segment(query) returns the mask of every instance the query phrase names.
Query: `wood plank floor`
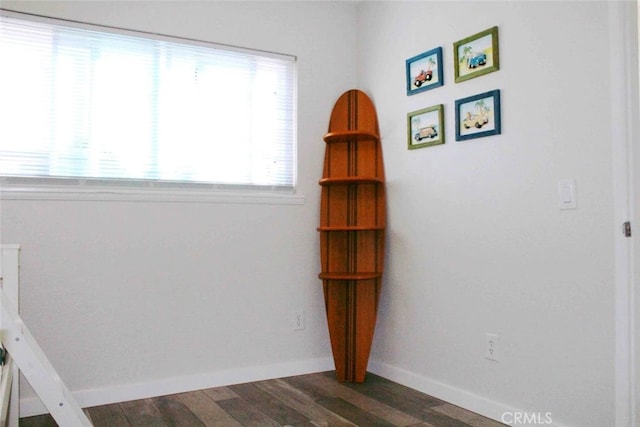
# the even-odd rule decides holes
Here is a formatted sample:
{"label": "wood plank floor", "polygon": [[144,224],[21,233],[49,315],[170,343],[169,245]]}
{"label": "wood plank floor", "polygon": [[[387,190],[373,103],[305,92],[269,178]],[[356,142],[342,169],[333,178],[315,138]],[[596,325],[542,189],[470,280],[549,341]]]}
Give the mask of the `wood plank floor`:
{"label": "wood plank floor", "polygon": [[[340,384],[335,379],[335,371],[325,372],[209,389],[186,393],[94,407],[86,409],[96,427],[169,426],[197,427],[204,426],[253,426],[257,427],[270,426],[343,426],[484,427],[496,427],[504,425],[370,373],[363,384]],[[42,415],[20,419],[20,427],[41,427],[58,426],[50,415]]]}

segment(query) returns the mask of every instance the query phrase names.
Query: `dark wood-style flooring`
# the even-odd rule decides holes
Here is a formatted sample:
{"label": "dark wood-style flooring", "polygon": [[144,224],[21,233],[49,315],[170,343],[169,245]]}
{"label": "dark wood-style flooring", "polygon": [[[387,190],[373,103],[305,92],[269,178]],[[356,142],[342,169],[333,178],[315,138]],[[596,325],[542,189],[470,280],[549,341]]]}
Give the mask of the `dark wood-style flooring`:
{"label": "dark wood-style flooring", "polygon": [[[163,426],[183,426],[187,427],[210,426],[297,426],[357,426],[486,427],[498,427],[502,424],[375,375],[368,373],[365,382],[361,384],[338,383],[335,379],[335,372],[327,372],[214,388],[192,392],[93,407],[86,410],[96,427]],[[57,425],[49,414],[20,419],[20,427],[48,427]]]}

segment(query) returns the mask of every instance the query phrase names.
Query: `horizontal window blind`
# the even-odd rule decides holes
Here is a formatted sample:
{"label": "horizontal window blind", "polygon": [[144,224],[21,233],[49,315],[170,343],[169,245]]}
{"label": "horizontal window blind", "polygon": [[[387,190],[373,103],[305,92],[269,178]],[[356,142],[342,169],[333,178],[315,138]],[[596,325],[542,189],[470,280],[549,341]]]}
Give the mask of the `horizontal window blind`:
{"label": "horizontal window blind", "polygon": [[293,191],[296,175],[296,82],[294,57],[166,37],[44,19],[27,19],[20,15],[0,11],[0,175],[7,181],[82,185],[225,188],[247,190]]}

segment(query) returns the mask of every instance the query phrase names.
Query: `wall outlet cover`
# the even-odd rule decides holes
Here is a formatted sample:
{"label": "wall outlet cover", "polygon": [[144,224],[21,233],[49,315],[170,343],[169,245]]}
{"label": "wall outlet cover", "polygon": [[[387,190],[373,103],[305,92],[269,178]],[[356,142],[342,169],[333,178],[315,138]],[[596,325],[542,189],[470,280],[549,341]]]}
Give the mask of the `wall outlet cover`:
{"label": "wall outlet cover", "polygon": [[499,346],[500,338],[498,334],[492,333],[485,333],[485,358],[490,360],[497,361],[499,360]]}

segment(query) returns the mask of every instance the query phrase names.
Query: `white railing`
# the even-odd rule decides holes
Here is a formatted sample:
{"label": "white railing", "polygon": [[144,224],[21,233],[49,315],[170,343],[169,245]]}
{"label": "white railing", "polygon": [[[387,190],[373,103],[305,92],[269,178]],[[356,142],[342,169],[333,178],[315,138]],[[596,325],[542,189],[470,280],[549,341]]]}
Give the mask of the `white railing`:
{"label": "white railing", "polygon": [[[18,368],[37,394],[58,425],[62,427],[91,427],[92,423],[80,407],[57,373],[21,318],[18,311],[19,293],[19,245],[3,245],[0,261],[0,277],[2,277],[2,288],[0,288],[0,337],[2,346],[11,361],[2,367],[2,374],[6,382],[6,388],[1,390],[2,426],[18,427],[19,411]],[[10,382],[8,376],[12,376]]]}
{"label": "white railing", "polygon": [[[5,364],[1,367],[0,392],[0,426],[18,427],[19,421],[19,371],[14,361],[5,351]],[[4,297],[8,299],[15,308],[19,311],[19,273],[20,245],[0,245],[0,288]],[[0,328],[1,334],[0,338],[4,342],[5,328],[1,321],[2,315],[0,317]]]}

